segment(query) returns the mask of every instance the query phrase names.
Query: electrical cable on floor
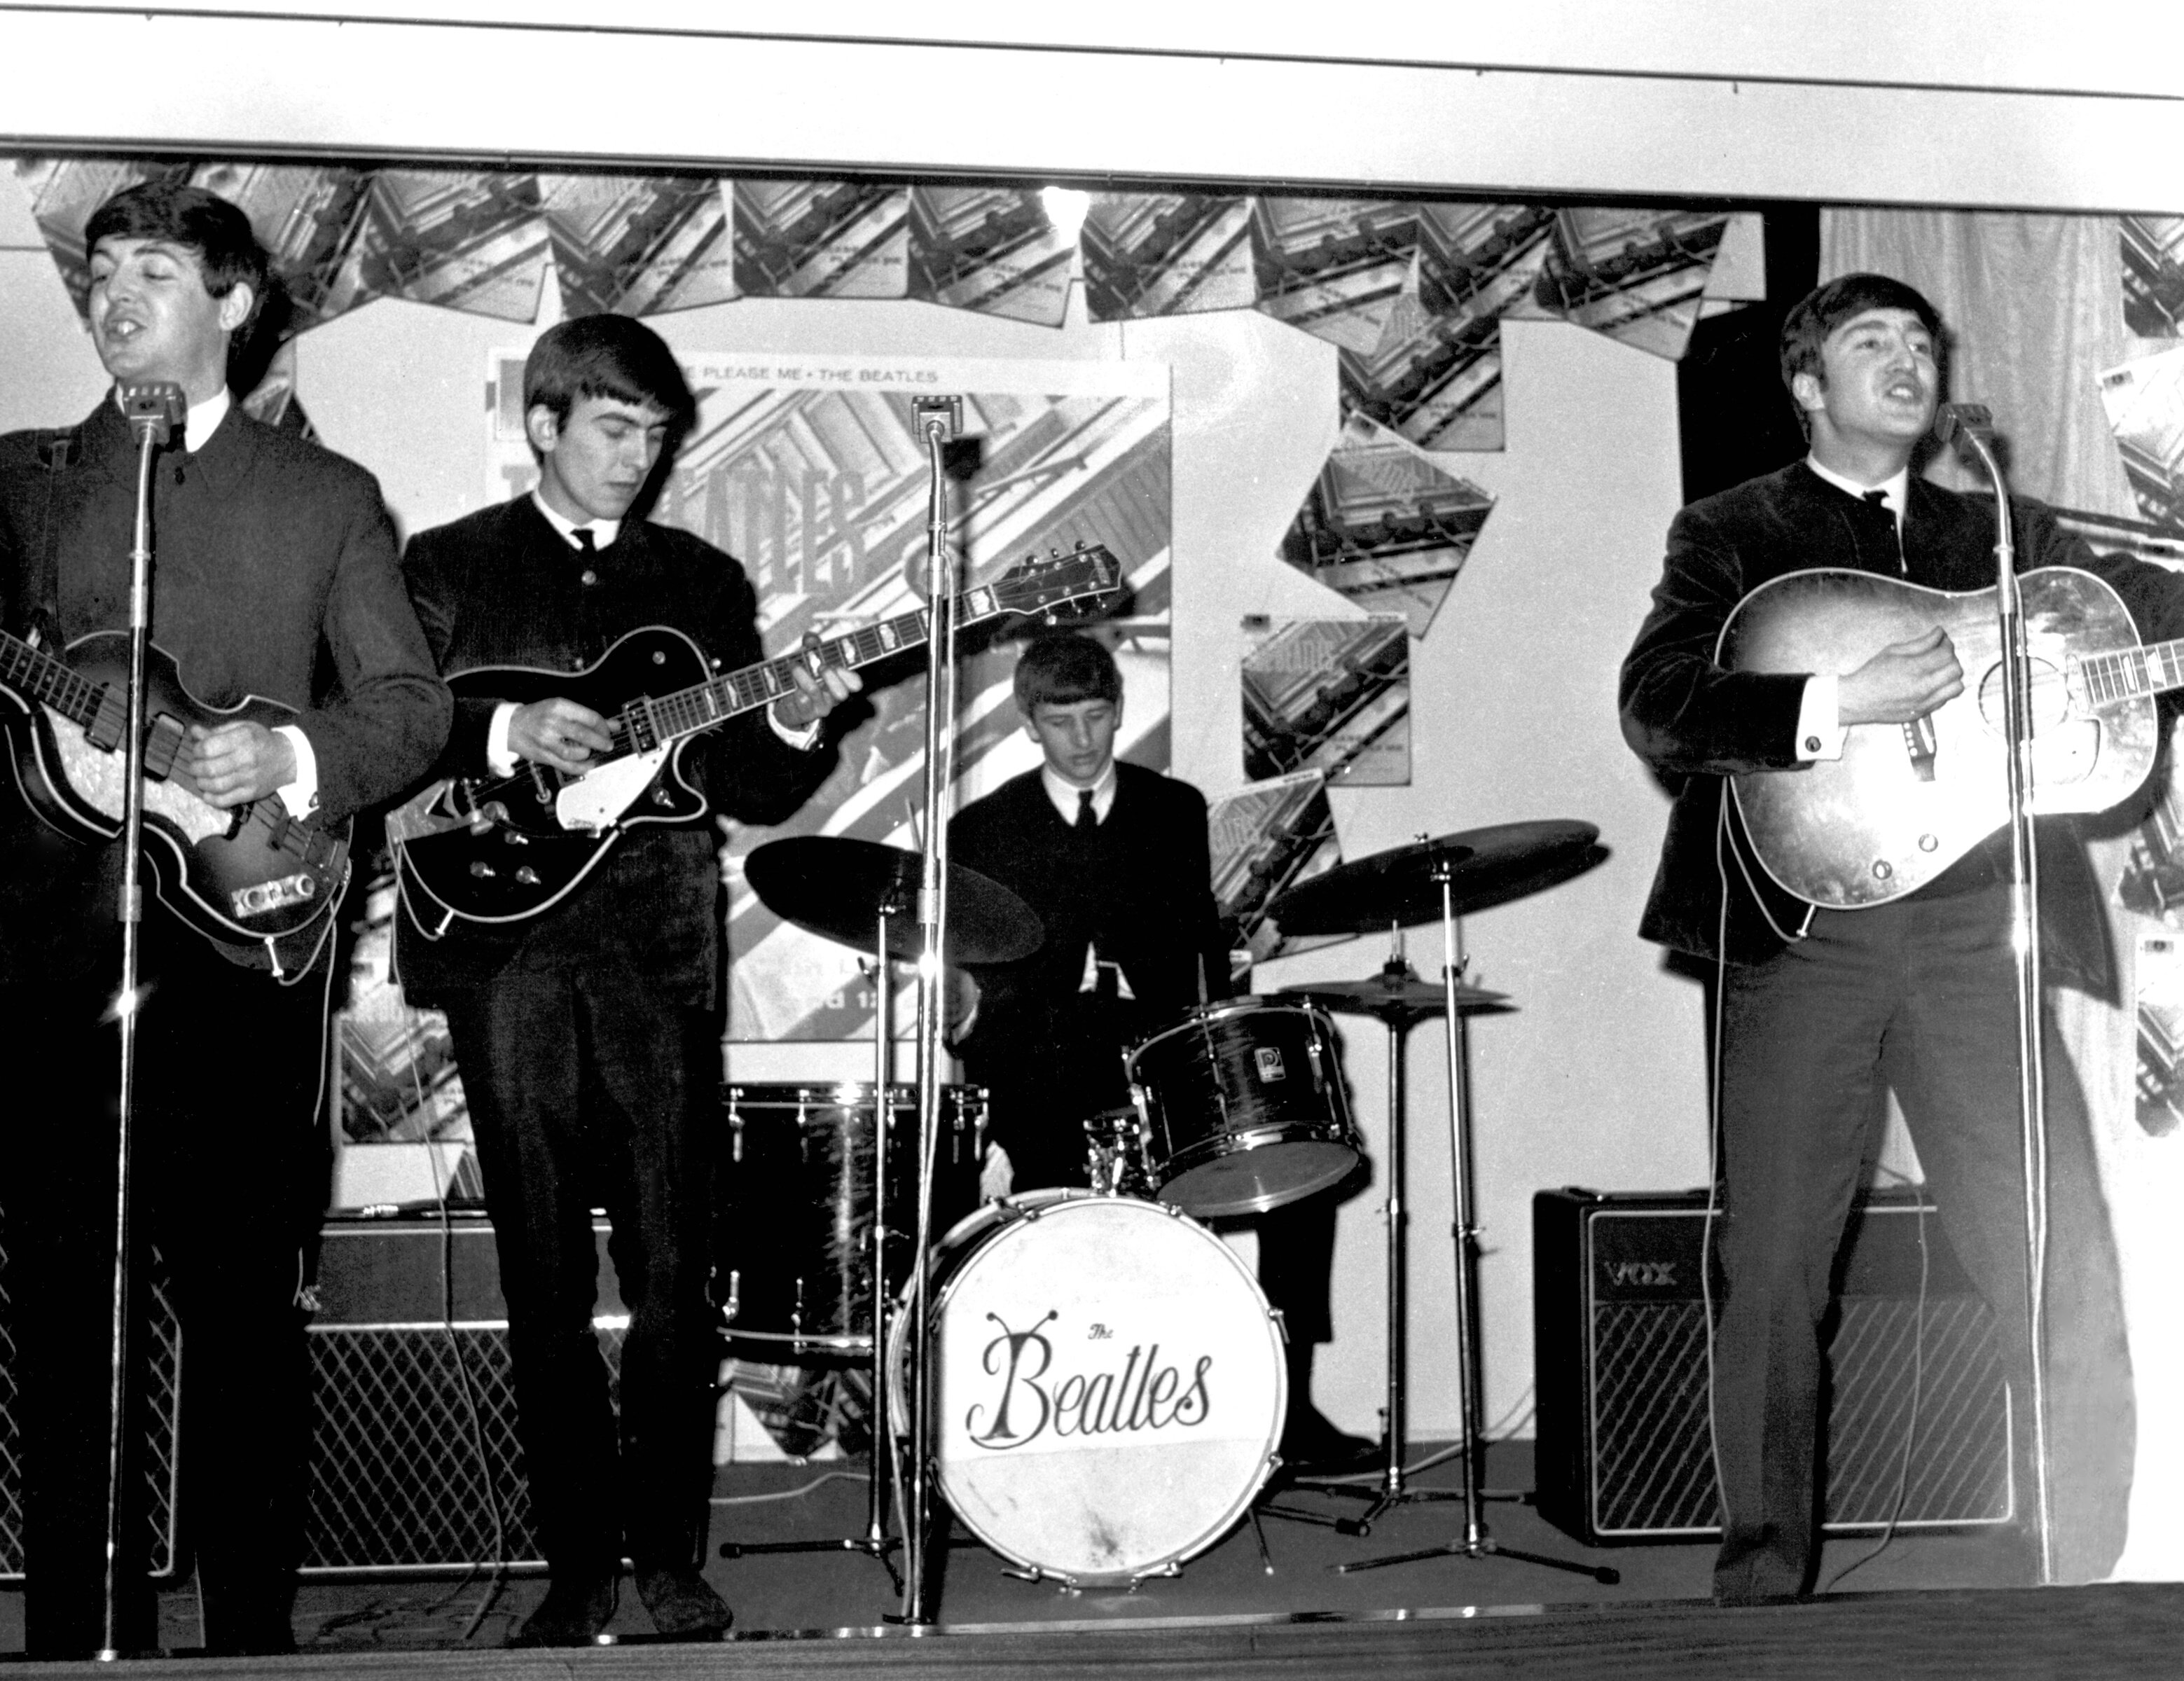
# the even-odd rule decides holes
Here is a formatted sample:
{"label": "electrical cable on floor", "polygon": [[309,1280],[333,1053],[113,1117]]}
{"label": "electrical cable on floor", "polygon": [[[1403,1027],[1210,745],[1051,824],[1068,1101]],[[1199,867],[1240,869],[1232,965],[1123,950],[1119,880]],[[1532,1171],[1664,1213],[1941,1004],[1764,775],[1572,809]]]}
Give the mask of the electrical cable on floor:
{"label": "electrical cable on floor", "polygon": [[716,1507],[747,1506],[778,1502],[799,1498],[830,1482],[841,1481],[864,1483],[870,1481],[869,1472],[838,1471],[826,1472],[793,1489],[758,1495],[710,1497],[709,1506]]}

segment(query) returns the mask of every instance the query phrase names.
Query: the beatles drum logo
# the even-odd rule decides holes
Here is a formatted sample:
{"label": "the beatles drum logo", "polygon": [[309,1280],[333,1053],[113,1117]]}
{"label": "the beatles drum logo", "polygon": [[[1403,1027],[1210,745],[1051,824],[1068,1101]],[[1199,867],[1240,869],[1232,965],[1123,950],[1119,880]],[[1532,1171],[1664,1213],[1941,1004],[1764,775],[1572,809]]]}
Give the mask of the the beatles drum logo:
{"label": "the beatles drum logo", "polygon": [[[1211,1354],[1191,1358],[1187,1377],[1182,1361],[1165,1355],[1159,1342],[1131,1344],[1118,1366],[1110,1361],[1106,1369],[1057,1371],[1055,1344],[1045,1328],[1061,1316],[1052,1310],[1029,1329],[1017,1332],[990,1311],[986,1316],[1000,1331],[983,1349],[979,1366],[999,1386],[967,1409],[963,1428],[974,1445],[1000,1452],[1024,1446],[1043,1437],[1084,1438],[1191,1428],[1204,1423],[1211,1413]],[[1095,1323],[1089,1330],[1088,1341],[1111,1348],[1117,1340],[1106,1328]]]}

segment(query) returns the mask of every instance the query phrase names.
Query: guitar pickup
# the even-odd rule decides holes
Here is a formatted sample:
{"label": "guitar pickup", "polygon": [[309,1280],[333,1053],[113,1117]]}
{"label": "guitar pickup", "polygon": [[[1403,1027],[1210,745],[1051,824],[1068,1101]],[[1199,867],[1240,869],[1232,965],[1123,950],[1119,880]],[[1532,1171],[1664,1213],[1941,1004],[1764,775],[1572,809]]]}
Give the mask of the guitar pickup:
{"label": "guitar pickup", "polygon": [[1902,725],[1908,760],[1919,781],[1930,782],[1935,780],[1935,764],[1937,749],[1937,741],[1930,715],[1924,715]]}
{"label": "guitar pickup", "polygon": [[317,893],[316,877],[306,871],[298,873],[236,890],[231,893],[231,914],[238,921],[265,915],[310,901]]}

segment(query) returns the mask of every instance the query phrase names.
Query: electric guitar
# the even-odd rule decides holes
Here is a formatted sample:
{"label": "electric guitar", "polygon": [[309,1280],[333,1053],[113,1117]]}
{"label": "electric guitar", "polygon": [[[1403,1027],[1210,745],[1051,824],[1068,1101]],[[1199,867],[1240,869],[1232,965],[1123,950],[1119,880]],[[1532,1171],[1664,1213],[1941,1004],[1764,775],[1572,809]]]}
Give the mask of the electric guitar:
{"label": "electric guitar", "polygon": [[[922,608],[727,674],[716,675],[702,651],[681,632],[657,625],[627,632],[593,665],[577,674],[515,666],[473,668],[448,679],[457,697],[527,702],[561,695],[578,701],[604,716],[614,748],[582,775],[571,776],[532,761],[508,776],[439,780],[388,815],[386,828],[406,878],[450,916],[482,922],[514,922],[540,914],[574,890],[627,828],[642,823],[686,823],[705,814],[705,799],[682,777],[678,754],[684,741],[795,691],[795,671],[851,671],[926,643],[930,618]],[[1079,546],[1074,552],[1021,562],[992,583],[967,590],[956,603],[959,627],[1013,614],[1048,616],[1103,598],[1120,586],[1121,565],[1105,548]]]}
{"label": "electric guitar", "polygon": [[[1882,905],[1919,890],[2008,821],[1997,590],[1951,593],[1863,572],[1814,570],[1787,574],[1755,589],[1734,609],[1718,641],[1718,660],[1739,672],[1852,671],[1885,646],[1942,627],[1964,672],[1964,692],[1914,723],[1850,726],[1841,760],[1732,776],[1735,797],[1754,853],[1769,876],[1793,896],[1826,909],[1858,909]],[[2124,604],[2104,581],[2077,569],[2051,566],[2019,576],[2031,677],[2031,809],[2035,815],[2099,812],[2130,796],[2149,775],[2159,744],[2153,695],[2184,685],[2184,639],[2142,647]]]}
{"label": "electric guitar", "polygon": [[[186,690],[171,655],[155,645],[147,651],[143,850],[160,901],[195,931],[222,946],[265,949],[282,978],[300,977],[332,929],[331,912],[348,876],[349,827],[292,818],[276,795],[226,810],[210,804],[172,774],[192,723],[210,728],[243,718],[276,728],[298,715],[281,703],[254,696],[226,710],[208,707]],[[0,694],[29,718],[28,726],[6,731],[17,782],[34,812],[62,833],[90,844],[110,842],[122,832],[125,800],[129,635],[103,631],[80,638],[61,655],[0,632]]]}

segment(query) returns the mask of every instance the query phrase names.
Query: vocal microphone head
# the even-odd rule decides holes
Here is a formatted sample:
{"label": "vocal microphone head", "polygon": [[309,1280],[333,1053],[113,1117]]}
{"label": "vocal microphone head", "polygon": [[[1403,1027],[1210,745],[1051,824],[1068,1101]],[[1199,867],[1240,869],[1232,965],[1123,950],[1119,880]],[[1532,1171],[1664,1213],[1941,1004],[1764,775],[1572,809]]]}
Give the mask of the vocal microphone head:
{"label": "vocal microphone head", "polygon": [[140,443],[148,434],[154,443],[163,446],[170,443],[173,429],[183,423],[188,406],[182,386],[172,380],[123,384],[120,391],[124,415]]}
{"label": "vocal microphone head", "polygon": [[1986,405],[1973,404],[1944,404],[1937,409],[1933,431],[1937,439],[1945,444],[1957,442],[1960,433],[1992,436],[1993,426],[1991,412]]}

